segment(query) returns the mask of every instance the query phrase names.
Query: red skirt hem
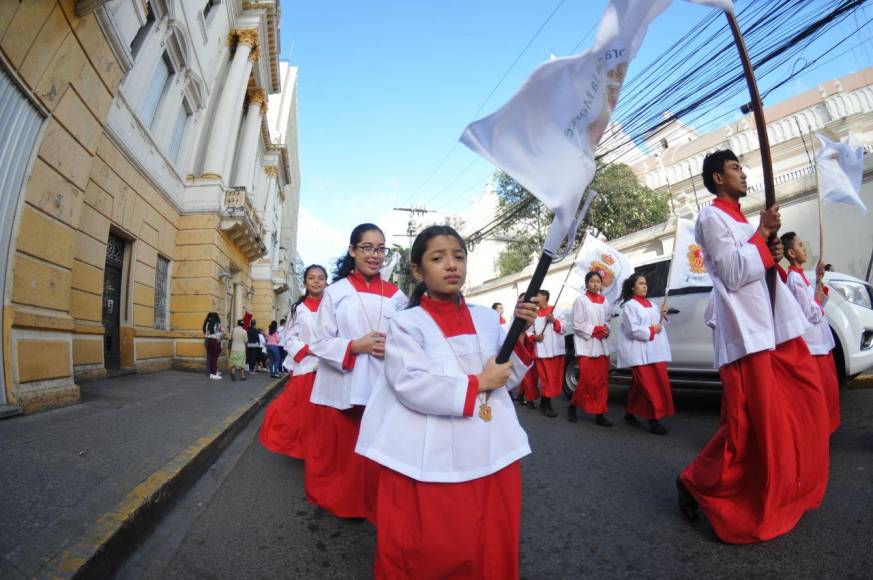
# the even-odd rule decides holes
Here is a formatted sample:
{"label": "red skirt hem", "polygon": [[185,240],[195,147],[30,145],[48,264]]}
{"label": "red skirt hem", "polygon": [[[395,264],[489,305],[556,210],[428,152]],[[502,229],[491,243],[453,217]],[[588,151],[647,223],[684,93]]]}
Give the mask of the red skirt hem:
{"label": "red skirt hem", "polygon": [[537,385],[537,373],[535,368],[530,368],[523,378],[520,387],[521,393],[526,401],[534,401],[539,398],[540,394]]}
{"label": "red skirt hem", "polygon": [[565,362],[565,357],[563,355],[549,358],[537,358],[535,361],[535,367],[540,386],[541,396],[548,398],[553,398],[561,395],[564,378]]}
{"label": "red skirt hem", "polygon": [[608,410],[609,380],[609,372],[610,362],[608,356],[591,357],[577,356],[579,368],[579,380],[572,399],[571,404],[590,414],[605,414]]}
{"label": "red skirt hem", "polygon": [[381,466],[366,457],[356,454],[354,450],[358,437],[363,407],[357,406],[345,411],[322,405],[314,405],[307,455],[304,472],[304,486],[308,501],[321,507],[339,518],[364,518],[376,525],[376,498]]}
{"label": "red skirt hem", "polygon": [[797,523],[805,512],[820,505],[827,487],[829,456],[829,419],[818,368],[801,337],[779,345],[775,350],[754,353],[722,367],[720,371],[723,384],[722,417],[719,429],[700,454],[681,474],[681,479],[706,516],[719,538],[726,543],[747,544],[768,540],[789,532]]}
{"label": "red skirt hem", "polygon": [[307,436],[310,418],[315,406],[309,401],[315,377],[315,372],[302,375],[292,376],[281,394],[268,405],[259,434],[260,443],[269,451],[303,460],[306,456]]}
{"label": "red skirt hem", "polygon": [[384,467],[379,483],[377,547],[374,565],[374,577],[378,579],[419,578],[464,578],[497,579],[518,578],[521,504],[521,465],[517,461],[495,473],[472,481],[457,483],[434,483],[417,481]]}
{"label": "red skirt hem", "polygon": [[841,423],[840,398],[839,383],[834,359],[832,352],[825,355],[817,355],[813,357],[817,364],[820,374],[825,397],[827,403],[830,422],[831,434],[838,429]]}
{"label": "red skirt hem", "polygon": [[649,420],[655,420],[675,414],[670,383],[665,362],[661,362],[631,367],[633,378],[627,395],[626,412],[638,415]]}

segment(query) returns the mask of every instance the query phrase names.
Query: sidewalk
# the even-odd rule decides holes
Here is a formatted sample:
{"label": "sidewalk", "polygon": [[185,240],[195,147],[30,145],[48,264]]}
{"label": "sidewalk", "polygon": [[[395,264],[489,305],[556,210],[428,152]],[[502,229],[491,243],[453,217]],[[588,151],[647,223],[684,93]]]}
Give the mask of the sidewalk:
{"label": "sidewalk", "polygon": [[210,380],[201,373],[170,371],[89,382],[82,385],[82,404],[47,412],[0,421],[0,499],[0,578],[108,576],[170,504],[211,465],[223,449],[283,383],[264,374],[250,375],[248,381]]}

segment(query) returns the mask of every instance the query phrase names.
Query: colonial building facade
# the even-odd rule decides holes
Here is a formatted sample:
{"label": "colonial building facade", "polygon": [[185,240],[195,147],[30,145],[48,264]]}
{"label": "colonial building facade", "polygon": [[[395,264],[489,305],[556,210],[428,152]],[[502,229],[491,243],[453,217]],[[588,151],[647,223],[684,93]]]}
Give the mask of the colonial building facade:
{"label": "colonial building facade", "polygon": [[217,311],[228,326],[248,310],[266,323],[285,311],[296,290],[293,276],[299,185],[296,131],[296,69],[279,60],[279,1],[245,2],[234,0],[37,0],[0,3],[0,254],[6,258],[0,277],[3,298],[1,411],[36,411],[79,401],[78,382],[118,372],[204,367],[202,326],[206,312]]}

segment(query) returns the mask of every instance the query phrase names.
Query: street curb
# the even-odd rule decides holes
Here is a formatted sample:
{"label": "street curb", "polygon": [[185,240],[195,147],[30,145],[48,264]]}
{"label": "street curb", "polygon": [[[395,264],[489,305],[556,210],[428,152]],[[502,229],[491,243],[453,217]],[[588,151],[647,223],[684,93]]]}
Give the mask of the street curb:
{"label": "street curb", "polygon": [[863,374],[858,376],[854,379],[850,381],[847,385],[849,389],[858,388],[868,388],[873,387],[873,375],[869,374]]}
{"label": "street curb", "polygon": [[270,383],[252,400],[240,406],[210,433],[200,438],[134,488],[112,511],[104,513],[88,526],[84,534],[47,562],[35,577],[40,579],[103,578],[111,577],[144,537],[172,506],[209,468],[238,433],[242,431],[263,406],[279,389],[283,383],[283,377]]}

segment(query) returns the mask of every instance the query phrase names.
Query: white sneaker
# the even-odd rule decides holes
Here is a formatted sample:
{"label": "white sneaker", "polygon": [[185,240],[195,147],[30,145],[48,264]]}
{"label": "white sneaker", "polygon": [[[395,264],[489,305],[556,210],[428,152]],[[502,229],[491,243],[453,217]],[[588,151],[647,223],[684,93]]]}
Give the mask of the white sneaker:
{"label": "white sneaker", "polygon": [[220,376],[215,374],[211,374],[210,377],[210,379],[216,380],[220,380],[221,378]]}

